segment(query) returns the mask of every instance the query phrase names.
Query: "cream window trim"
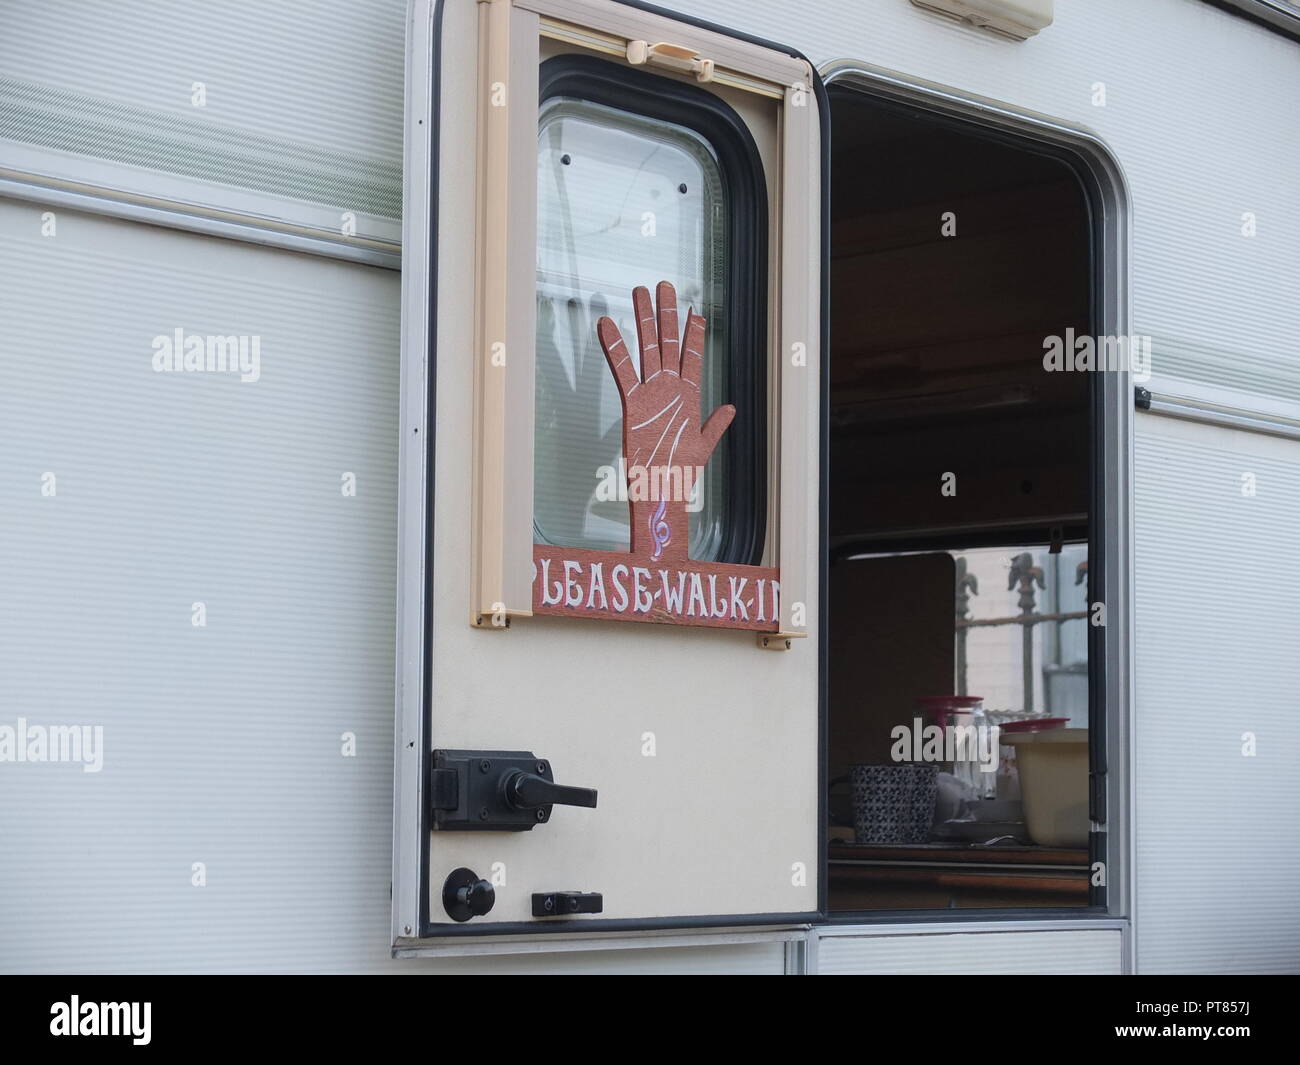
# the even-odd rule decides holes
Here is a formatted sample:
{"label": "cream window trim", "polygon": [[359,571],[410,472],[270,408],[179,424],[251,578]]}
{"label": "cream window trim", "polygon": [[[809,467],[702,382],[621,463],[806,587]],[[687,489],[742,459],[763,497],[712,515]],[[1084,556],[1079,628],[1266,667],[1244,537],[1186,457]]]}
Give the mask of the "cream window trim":
{"label": "cream window trim", "polygon": [[784,636],[807,636],[808,581],[818,544],[808,535],[809,489],[816,485],[817,438],[815,418],[809,418],[819,390],[809,383],[818,381],[820,281],[817,268],[820,259],[809,252],[818,245],[820,226],[820,180],[807,160],[816,157],[817,120],[813,93],[800,87],[788,88],[782,112],[780,203],[780,342],[774,379],[779,402],[777,423],[779,516],[777,550],[782,581],[780,624]]}
{"label": "cream window trim", "polygon": [[[660,42],[654,45],[642,40],[630,40],[618,35],[605,34],[575,26],[557,19],[543,18],[541,22],[541,36],[597,52],[627,59],[635,65],[643,61],[639,57],[642,52],[664,44]],[[736,88],[777,99],[784,98],[785,89],[783,85],[719,68],[711,61],[707,78],[701,80]]]}
{"label": "cream window trim", "polygon": [[500,630],[509,617],[531,615],[533,503],[536,193],[536,132],[538,108],[538,16],[505,0],[492,0],[480,6],[480,57],[477,275],[475,467],[475,556],[473,560],[471,624]]}
{"label": "cream window trim", "polygon": [[583,33],[594,31],[609,38],[622,39],[624,53],[627,43],[634,41],[668,42],[688,48],[713,60],[717,78],[727,72],[782,88],[809,78],[808,68],[801,60],[729,36],[606,0],[514,0],[516,6],[533,12],[551,22],[559,22],[580,28]]}
{"label": "cream window trim", "polygon": [[758,646],[785,650],[793,638],[806,636],[816,559],[816,529],[810,517],[816,483],[820,281],[820,225],[819,122],[811,68],[803,61],[769,49],[606,0],[479,0],[479,70],[477,189],[474,487],[470,622],[476,628],[499,632],[532,612],[534,466],[533,462],[535,327],[536,164],[539,40],[544,37],[627,62],[629,45],[664,42],[710,60],[708,86],[750,91],[771,99],[780,146],[778,172],[765,174],[776,211],[769,256],[780,272],[771,294],[779,315],[769,343],[769,499],[775,500],[764,556],[778,561],[782,580],[780,633],[759,635]]}

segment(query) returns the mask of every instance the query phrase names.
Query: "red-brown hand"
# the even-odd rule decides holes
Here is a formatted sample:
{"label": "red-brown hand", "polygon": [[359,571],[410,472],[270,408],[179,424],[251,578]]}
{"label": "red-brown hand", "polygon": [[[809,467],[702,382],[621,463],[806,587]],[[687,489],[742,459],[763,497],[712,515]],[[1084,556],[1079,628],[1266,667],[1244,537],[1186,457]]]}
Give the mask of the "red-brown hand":
{"label": "red-brown hand", "polygon": [[[624,426],[623,437],[631,500],[631,552],[654,561],[686,561],[689,536],[687,504],[691,489],[736,413],[733,405],[720,405],[702,425],[700,386],[706,326],[705,318],[689,311],[684,333],[679,336],[676,292],[665,280],[656,287],[657,315],[652,311],[648,289],[634,288],[633,302],[643,374],[639,380],[632,357],[615,323],[609,317],[600,317],[595,329],[621,395]],[[638,468],[645,470],[641,484],[657,498],[636,499]]]}

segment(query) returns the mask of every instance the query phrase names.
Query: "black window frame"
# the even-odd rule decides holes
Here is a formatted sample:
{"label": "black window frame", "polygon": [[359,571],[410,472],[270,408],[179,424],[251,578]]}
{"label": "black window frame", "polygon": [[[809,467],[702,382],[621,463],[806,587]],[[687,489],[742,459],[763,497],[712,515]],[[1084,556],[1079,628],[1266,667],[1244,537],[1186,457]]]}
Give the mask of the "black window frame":
{"label": "black window frame", "polygon": [[539,65],[539,106],[556,97],[573,98],[649,119],[686,127],[706,141],[717,158],[723,186],[728,243],[727,284],[727,332],[730,347],[725,402],[735,405],[737,414],[729,430],[730,463],[722,537],[714,562],[760,565],[766,542],[768,483],[767,457],[768,379],[768,201],[766,175],[758,149],[745,121],[729,104],[714,93],[694,85],[587,55],[563,54],[546,59]]}

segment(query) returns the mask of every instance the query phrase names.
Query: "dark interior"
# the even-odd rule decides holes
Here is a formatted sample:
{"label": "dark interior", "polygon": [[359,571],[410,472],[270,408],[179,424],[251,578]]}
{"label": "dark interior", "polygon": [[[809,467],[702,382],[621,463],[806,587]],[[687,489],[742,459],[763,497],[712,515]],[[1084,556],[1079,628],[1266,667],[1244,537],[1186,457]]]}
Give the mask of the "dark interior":
{"label": "dark interior", "polygon": [[[1088,513],[1088,374],[1042,373],[1043,337],[1072,329],[1087,333],[1090,323],[1089,217],[1083,186],[1064,161],[945,124],[924,113],[882,103],[860,92],[833,95],[831,299],[831,545],[862,539],[918,539],[932,531],[1082,522]],[[937,490],[940,474],[956,473],[959,493],[945,499]],[[956,236],[941,235],[943,213],[955,213]]]}
{"label": "dark interior", "polygon": [[[912,721],[918,697],[956,693],[954,588],[964,549],[1005,547],[1008,558],[1028,544],[1088,543],[1091,483],[1091,374],[1044,372],[1044,337],[1092,332],[1092,249],[1088,194],[1071,164],[1039,147],[854,90],[832,90],[831,201],[829,779],[842,778],[852,765],[889,763],[891,727]],[[871,847],[854,840],[852,783],[846,782],[831,797],[829,903],[831,911],[1088,905],[1087,850],[1037,848],[1027,838],[991,857],[968,844]],[[955,474],[956,495],[941,493],[941,477]]]}

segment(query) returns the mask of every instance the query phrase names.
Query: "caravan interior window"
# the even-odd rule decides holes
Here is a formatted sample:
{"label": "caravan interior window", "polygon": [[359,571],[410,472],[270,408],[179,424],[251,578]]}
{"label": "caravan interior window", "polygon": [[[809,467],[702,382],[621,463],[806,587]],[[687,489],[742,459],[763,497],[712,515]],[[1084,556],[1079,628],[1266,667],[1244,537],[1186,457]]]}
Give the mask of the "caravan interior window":
{"label": "caravan interior window", "polygon": [[632,289],[670,281],[677,293],[681,321],[691,309],[708,321],[701,384],[703,410],[732,403],[738,416],[709,461],[689,503],[691,558],[751,563],[760,549],[765,477],[762,417],[766,271],[765,245],[766,207],[761,166],[743,122],[725,103],[695,87],[573,56],[560,56],[545,63],[538,129],[534,504],[534,541],[598,550],[627,550],[630,541],[620,399],[594,331],[599,317],[612,317],[624,337],[636,336]]}

